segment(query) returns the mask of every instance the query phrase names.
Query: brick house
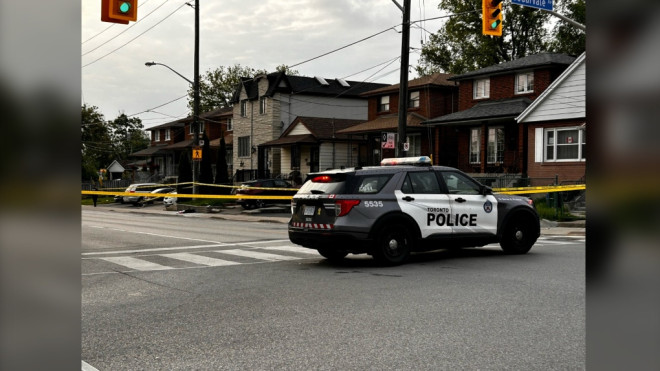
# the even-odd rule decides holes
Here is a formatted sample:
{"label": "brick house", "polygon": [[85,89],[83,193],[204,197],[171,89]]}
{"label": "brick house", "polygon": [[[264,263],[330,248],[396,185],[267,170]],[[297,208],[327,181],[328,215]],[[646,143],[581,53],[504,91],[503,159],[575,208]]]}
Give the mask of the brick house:
{"label": "brick house", "polygon": [[243,78],[232,99],[233,109],[233,168],[236,175],[235,181],[276,176],[292,169],[291,164],[283,164],[281,147],[275,146],[266,146],[262,144],[278,139],[294,121],[299,116],[343,120],[367,120],[367,101],[359,95],[364,92],[385,86],[384,84],[367,83],[340,79],[325,79],[321,77],[290,76],[283,72],[276,72],[256,76],[252,78]]}
{"label": "brick house", "polygon": [[[400,156],[432,155],[433,131],[421,124],[430,118],[444,115],[456,111],[458,107],[458,85],[449,79],[454,75],[439,73],[429,75],[408,81],[408,103],[406,125],[407,142],[411,145],[408,152]],[[381,158],[395,157],[396,134],[398,129],[399,95],[399,83],[366,92],[361,95],[368,98],[368,121],[356,126],[338,131],[342,134],[348,134],[355,140],[362,139],[365,143],[364,148],[359,151],[360,155],[359,165],[379,165]],[[448,140],[449,136],[445,135],[435,140]],[[442,162],[447,163],[450,159],[442,158]],[[453,152],[448,151],[442,154],[449,155]],[[389,133],[390,143],[386,143]],[[394,143],[390,142],[393,137]],[[451,144],[442,142],[447,145]]]}
{"label": "brick house", "polygon": [[[144,157],[150,172],[150,181],[173,181],[178,175],[178,163],[182,152],[192,153],[194,138],[194,129],[192,116],[183,119],[177,120],[150,128],[151,138],[151,143],[146,149],[132,153],[132,157]],[[214,170],[217,159],[217,151],[219,147],[220,136],[224,135],[226,142],[231,140],[232,108],[221,108],[213,111],[200,114],[200,139],[205,132],[210,142],[211,152],[211,160]]]}
{"label": "brick house", "polygon": [[[449,164],[484,180],[491,178],[490,185],[499,178],[519,178],[528,174],[528,159],[529,152],[527,123],[518,124],[515,119],[558,78],[566,68],[575,61],[575,57],[554,53],[541,53],[487,67],[449,78],[459,83],[458,111],[428,120],[423,124],[436,130],[435,136],[441,139],[435,142],[434,153],[437,159],[456,158],[456,163]],[[454,145],[442,147],[442,135],[451,135]],[[446,154],[447,150],[455,154]]]}
{"label": "brick house", "polygon": [[518,126],[527,126],[527,146],[531,149],[527,161],[527,173],[530,178],[552,178],[556,176],[560,182],[584,180],[586,167],[586,53],[583,53],[524,111],[516,119]]}

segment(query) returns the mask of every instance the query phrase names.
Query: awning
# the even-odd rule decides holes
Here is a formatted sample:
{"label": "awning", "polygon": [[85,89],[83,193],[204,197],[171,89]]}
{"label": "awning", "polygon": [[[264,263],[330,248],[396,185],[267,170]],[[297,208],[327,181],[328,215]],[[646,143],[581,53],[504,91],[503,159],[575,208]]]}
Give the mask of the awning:
{"label": "awning", "polygon": [[286,145],[301,144],[318,144],[318,140],[314,136],[309,134],[303,135],[294,135],[282,137],[259,145],[265,147],[277,147]]}
{"label": "awning", "polygon": [[466,125],[484,121],[503,120],[509,119],[513,120],[529,106],[533,102],[527,98],[519,98],[511,100],[481,102],[469,109],[434,118],[423,122],[423,124],[432,126],[439,125]]}

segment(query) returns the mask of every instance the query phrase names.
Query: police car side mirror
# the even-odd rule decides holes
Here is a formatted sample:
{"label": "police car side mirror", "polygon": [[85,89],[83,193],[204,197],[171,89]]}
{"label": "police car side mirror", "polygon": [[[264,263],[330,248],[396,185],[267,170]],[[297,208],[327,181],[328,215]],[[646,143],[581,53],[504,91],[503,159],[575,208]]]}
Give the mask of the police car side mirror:
{"label": "police car side mirror", "polygon": [[480,185],[480,193],[485,196],[485,195],[489,195],[492,194],[492,188],[488,186],[482,185]]}

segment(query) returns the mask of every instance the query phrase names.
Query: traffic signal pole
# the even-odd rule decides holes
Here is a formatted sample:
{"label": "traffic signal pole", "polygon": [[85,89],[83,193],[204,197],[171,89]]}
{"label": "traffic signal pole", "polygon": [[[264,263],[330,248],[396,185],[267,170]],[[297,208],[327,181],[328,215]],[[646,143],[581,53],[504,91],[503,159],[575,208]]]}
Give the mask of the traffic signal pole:
{"label": "traffic signal pole", "polygon": [[[194,99],[193,106],[193,114],[194,136],[193,143],[194,147],[199,147],[199,136],[200,132],[199,123],[199,107],[200,103],[199,88],[199,13],[199,1],[195,0],[195,28],[194,73],[193,95]],[[193,194],[197,194],[197,183],[198,177],[199,161],[193,161]]]}

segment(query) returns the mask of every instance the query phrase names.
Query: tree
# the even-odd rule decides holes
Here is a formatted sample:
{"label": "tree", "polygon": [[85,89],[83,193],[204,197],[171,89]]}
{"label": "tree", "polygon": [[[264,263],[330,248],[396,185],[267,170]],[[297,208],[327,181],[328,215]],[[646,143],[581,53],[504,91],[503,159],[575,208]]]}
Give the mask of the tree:
{"label": "tree", "polygon": [[135,152],[142,149],[147,148],[150,142],[149,138],[143,130],[143,126],[140,119],[136,117],[129,118],[129,117],[122,113],[114,120],[107,122],[111,131],[111,138],[113,145],[115,159],[122,161],[127,159],[131,153]]}
{"label": "tree", "polygon": [[[553,31],[553,40],[550,44],[550,48],[553,52],[564,53],[571,55],[577,56],[586,50],[586,33],[565,21],[561,20],[555,24]],[[573,20],[581,24],[586,24],[586,0],[575,0],[571,1],[563,1],[559,3],[558,11]]]}
{"label": "tree", "polygon": [[[206,71],[200,78],[200,112],[209,112],[215,109],[229,107],[231,106],[230,102],[236,88],[241,81],[241,77],[251,77],[260,74],[266,74],[266,70],[259,70],[246,66],[237,64],[227,67],[221,66],[213,70]],[[298,71],[289,69],[286,65],[280,65],[275,69],[278,71],[284,71],[290,75],[297,75]],[[191,88],[188,92],[188,106],[192,113],[194,102],[194,92]]]}
{"label": "tree", "polygon": [[441,0],[438,8],[452,15],[436,34],[431,35],[429,42],[422,49],[420,63],[416,68],[418,75],[426,75],[438,72],[445,72],[459,74],[508,61],[547,50],[547,34],[545,26],[549,18],[549,14],[532,8],[510,4],[510,0],[504,0],[503,5],[503,37],[486,36],[482,34],[481,8],[482,0]]}
{"label": "tree", "polygon": [[[203,140],[202,153],[202,158],[200,164],[199,183],[209,184],[213,184],[212,162],[210,157],[210,146],[208,138],[204,132],[202,139]],[[213,187],[207,186],[200,186],[200,194],[209,194],[213,193]]]}
{"label": "tree", "polygon": [[112,161],[113,153],[113,146],[111,138],[111,131],[102,114],[98,111],[98,107],[84,104],[81,108],[81,149],[82,163],[81,174],[83,180],[98,179],[98,171]]}
{"label": "tree", "polygon": [[[192,182],[192,168],[189,156],[189,151],[182,151],[179,159],[178,172],[178,183],[187,183]],[[190,184],[184,185],[177,185],[177,193],[192,193],[192,188]]]}

